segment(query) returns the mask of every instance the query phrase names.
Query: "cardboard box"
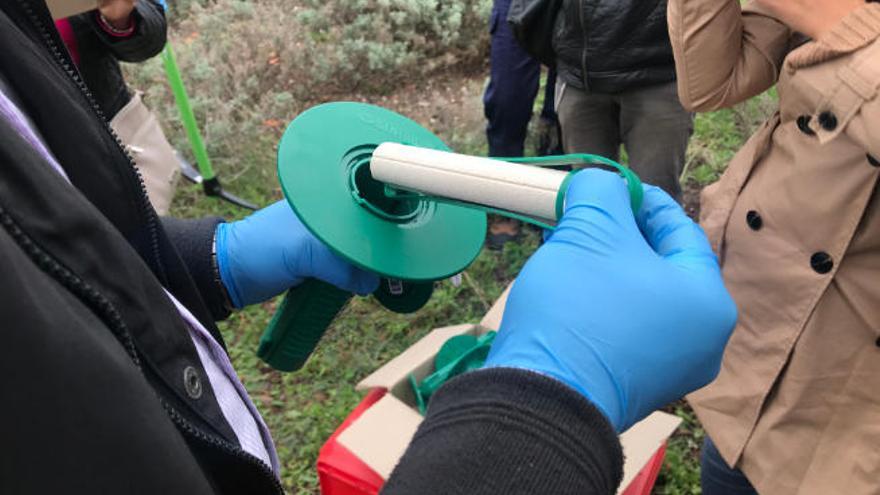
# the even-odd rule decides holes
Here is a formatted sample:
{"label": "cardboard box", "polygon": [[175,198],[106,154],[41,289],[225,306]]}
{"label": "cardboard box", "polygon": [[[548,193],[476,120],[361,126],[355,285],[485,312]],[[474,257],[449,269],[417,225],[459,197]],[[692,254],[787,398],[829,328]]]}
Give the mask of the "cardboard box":
{"label": "cardboard box", "polygon": [[61,19],[85,12],[91,10],[96,9],[98,4],[96,0],[45,0],[53,19]]}
{"label": "cardboard box", "polygon": [[[331,440],[341,446],[382,479],[387,479],[406,449],[422,419],[415,406],[415,398],[409,382],[410,373],[419,381],[433,371],[433,358],[445,341],[454,335],[469,334],[477,335],[499,328],[509,287],[479,324],[467,324],[435,329],[408,349],[357,384],[357,389],[367,391],[388,390],[379,398],[375,397],[369,406],[358,412],[359,416],[338,431]],[[626,458],[621,493],[638,477],[649,474],[648,491],[653,483],[662,460],[665,442],[681,422],[677,417],[660,412],[656,412],[623,434],[621,440]]]}

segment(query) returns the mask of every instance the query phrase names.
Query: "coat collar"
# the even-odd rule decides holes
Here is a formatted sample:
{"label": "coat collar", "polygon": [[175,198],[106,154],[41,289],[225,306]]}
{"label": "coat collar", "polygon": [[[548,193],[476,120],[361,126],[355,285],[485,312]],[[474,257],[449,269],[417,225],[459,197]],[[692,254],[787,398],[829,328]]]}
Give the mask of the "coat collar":
{"label": "coat collar", "polygon": [[851,13],[820,39],[805,44],[790,53],[785,62],[785,66],[790,71],[819,64],[824,62],[856,51],[874,42],[880,35],[880,3],[866,3],[865,6],[859,8]]}

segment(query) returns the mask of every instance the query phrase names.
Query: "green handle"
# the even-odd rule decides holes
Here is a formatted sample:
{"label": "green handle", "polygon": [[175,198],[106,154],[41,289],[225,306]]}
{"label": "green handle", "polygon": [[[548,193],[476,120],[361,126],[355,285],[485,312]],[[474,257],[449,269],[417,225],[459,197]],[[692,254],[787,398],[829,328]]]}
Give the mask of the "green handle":
{"label": "green handle", "polygon": [[276,370],[283,371],[296,371],[303,366],[316,347],[319,341],[337,314],[342,310],[353,295],[330,284],[316,279],[308,279],[303,283],[289,290],[261,338],[257,353],[260,358]]}
{"label": "green handle", "polygon": [[215,175],[201,134],[177,63],[169,42],[164,48],[162,55],[169,84],[181,115],[181,119],[202,177],[205,181],[213,179]]}

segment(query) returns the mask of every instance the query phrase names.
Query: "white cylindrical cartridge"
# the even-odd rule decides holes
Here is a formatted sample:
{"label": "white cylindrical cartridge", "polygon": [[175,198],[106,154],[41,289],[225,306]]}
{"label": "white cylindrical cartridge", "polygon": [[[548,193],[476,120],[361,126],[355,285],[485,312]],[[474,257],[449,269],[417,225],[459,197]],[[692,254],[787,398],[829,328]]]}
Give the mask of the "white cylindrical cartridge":
{"label": "white cylindrical cartridge", "polygon": [[556,223],[557,197],[568,172],[481,157],[477,157],[387,142],[380,145],[373,151],[370,168],[373,179],[406,190],[504,210],[535,218],[550,223]]}

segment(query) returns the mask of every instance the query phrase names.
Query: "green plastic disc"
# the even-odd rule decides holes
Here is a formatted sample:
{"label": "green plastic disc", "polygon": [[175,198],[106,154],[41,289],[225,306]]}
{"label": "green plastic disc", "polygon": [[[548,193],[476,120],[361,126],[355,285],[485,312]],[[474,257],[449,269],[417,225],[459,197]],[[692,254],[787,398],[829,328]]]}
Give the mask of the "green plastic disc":
{"label": "green plastic disc", "polygon": [[413,121],[383,108],[359,103],[329,103],[312,108],[298,116],[284,132],[278,151],[278,173],[284,196],[307,228],[335,252],[355,265],[389,278],[407,281],[431,281],[443,279],[460,272],[470,264],[480,252],[486,232],[486,216],[483,212],[459,206],[418,199],[393,199],[385,195],[385,185],[371,178],[368,168],[372,150],[385,141],[448,151],[448,147],[436,136]]}

